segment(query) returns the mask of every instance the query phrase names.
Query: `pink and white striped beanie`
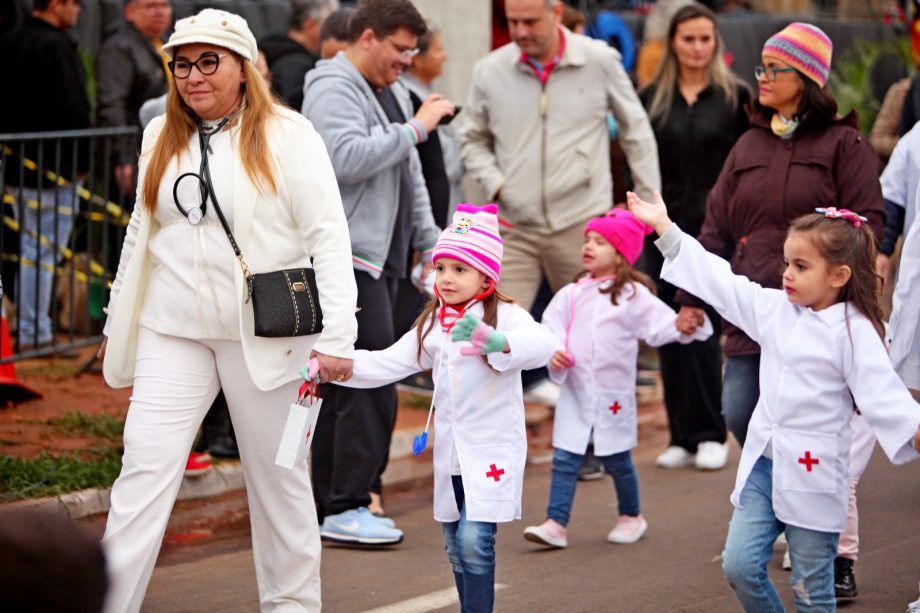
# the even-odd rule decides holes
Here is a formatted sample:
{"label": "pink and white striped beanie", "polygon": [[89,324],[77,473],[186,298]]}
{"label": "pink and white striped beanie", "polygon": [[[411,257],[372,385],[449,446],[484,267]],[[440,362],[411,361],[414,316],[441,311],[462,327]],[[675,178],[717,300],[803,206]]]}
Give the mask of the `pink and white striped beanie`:
{"label": "pink and white striped beanie", "polygon": [[465,262],[497,283],[499,279],[503,252],[503,241],[499,235],[498,208],[497,204],[488,204],[480,207],[473,204],[466,203],[458,205],[450,225],[440,235],[433,251],[432,262],[445,257]]}

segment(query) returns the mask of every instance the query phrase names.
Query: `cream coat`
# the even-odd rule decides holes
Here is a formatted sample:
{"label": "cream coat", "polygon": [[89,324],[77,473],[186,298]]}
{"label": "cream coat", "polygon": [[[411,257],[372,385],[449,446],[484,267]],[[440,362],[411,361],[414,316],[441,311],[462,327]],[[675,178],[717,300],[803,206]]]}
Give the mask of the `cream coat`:
{"label": "cream coat", "polygon": [[[422,370],[433,369],[435,414],[434,471],[434,518],[441,522],[458,521],[459,514],[451,482],[451,452],[455,444],[462,475],[467,519],[471,521],[506,522],[521,518],[521,499],[527,448],[520,370],[544,366],[552,356],[555,342],[549,330],[534,321],[525,309],[503,302],[498,309],[497,329],[506,335],[511,352],[488,354],[490,369],[479,356],[467,356],[460,353],[461,343],[452,342],[449,334],[436,325],[424,340],[421,361],[418,360],[417,329],[412,329],[392,346],[380,351],[355,351],[354,377],[344,384],[349,387],[370,388],[393,383]],[[482,307],[477,303],[468,311],[482,318]]]}
{"label": "cream coat", "polygon": [[685,235],[674,225],[658,242],[666,258],[661,277],[701,298],[762,346],[759,380],[761,395],[751,419],[732,496],[734,506],[740,506],[740,494],[757,459],[766,452],[773,457],[772,503],[777,519],[794,526],[826,532],[841,532],[846,529],[852,436],[851,421],[855,402],[892,462],[901,464],[919,457],[911,443],[920,423],[920,410],[894,371],[883,343],[869,321],[843,302],[817,312],[792,304],[781,290],[765,289],[743,277],[732,274],[727,261],[705,251],[697,241]]}
{"label": "cream coat", "polygon": [[622,289],[616,306],[611,303],[610,295],[598,291],[612,282],[585,279],[566,286],[556,294],[543,315],[543,322],[555,335],[558,349],[564,349],[568,330],[568,352],[576,359],[573,367],[560,370],[550,369],[550,379],[562,385],[554,420],[553,447],[584,455],[592,433],[596,456],[606,456],[632,449],[637,443],[637,422],[635,386],[637,365],[638,339],[656,347],[673,342],[687,343],[708,338],[714,332],[709,318],[692,336],[682,335],[676,328],[677,313],[640,284]]}
{"label": "cream coat", "polygon": [[[324,318],[324,330],[320,335],[283,338],[255,338],[251,303],[245,303],[245,284],[240,266],[235,267],[235,286],[240,305],[240,336],[248,369],[258,388],[268,390],[299,378],[299,368],[307,361],[311,348],[328,355],[350,359],[357,330],[355,314],[357,293],[351,263],[350,241],[336,181],[323,141],[307,120],[300,115],[276,105],[277,117],[270,121],[268,131],[278,187],[277,194],[260,193],[248,176],[238,155],[234,162],[233,232],[249,268],[254,273],[309,266],[312,256]],[[159,228],[158,222],[146,211],[140,193],[128,227],[116,278],[112,286],[105,332],[109,339],[103,368],[106,381],[111,387],[127,387],[133,384],[139,318],[153,263],[146,245]],[[143,185],[147,164],[166,117],[160,117],[152,121],[144,132],[137,184]],[[171,200],[157,206],[175,206]]]}

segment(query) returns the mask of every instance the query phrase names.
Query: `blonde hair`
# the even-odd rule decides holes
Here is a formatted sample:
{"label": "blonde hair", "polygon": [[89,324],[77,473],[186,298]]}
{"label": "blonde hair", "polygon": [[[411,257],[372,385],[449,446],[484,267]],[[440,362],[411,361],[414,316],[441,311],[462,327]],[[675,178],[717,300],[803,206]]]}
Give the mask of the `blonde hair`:
{"label": "blonde hair", "polygon": [[671,20],[667,36],[665,53],[654,76],[646,87],[655,87],[648,109],[648,115],[653,121],[657,119],[661,126],[665,123],[669,114],[679,77],[679,64],[672,45],[680,24],[693,19],[704,18],[712,23],[716,41],[713,56],[706,69],[708,81],[726,100],[733,112],[738,108],[738,87],[747,87],[728,67],[725,63],[722,52],[724,45],[718,30],[715,14],[704,5],[694,2],[677,11]]}
{"label": "blonde hair", "polygon": [[[240,114],[239,150],[247,175],[260,192],[267,188],[267,193],[273,193],[277,187],[273,169],[267,133],[267,125],[270,118],[276,114],[274,107],[276,100],[253,64],[234,53],[235,57],[242,63],[244,82],[242,86],[246,102]],[[160,182],[170,161],[179,156],[186,148],[190,137],[198,128],[198,117],[181,97],[173,78],[169,85],[165,123],[152,152],[141,190],[142,205],[151,213],[156,209]]]}

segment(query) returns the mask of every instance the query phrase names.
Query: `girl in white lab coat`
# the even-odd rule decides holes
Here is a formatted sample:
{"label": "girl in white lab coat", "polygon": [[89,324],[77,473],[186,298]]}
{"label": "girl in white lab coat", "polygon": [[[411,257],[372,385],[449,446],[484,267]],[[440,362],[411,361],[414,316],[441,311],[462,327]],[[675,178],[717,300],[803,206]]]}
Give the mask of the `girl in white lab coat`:
{"label": "girl in white lab coat", "polygon": [[542,367],[551,359],[556,342],[550,332],[494,287],[499,278],[503,245],[498,230],[497,206],[460,204],[450,225],[440,236],[432,256],[436,274],[435,295],[411,330],[387,350],[356,352],[353,377],[342,385],[366,388],[388,384],[424,370],[433,370],[436,437],[434,447],[434,518],[442,523],[447,554],[452,566],[463,613],[492,611],[494,595],[496,523],[520,519],[523,475],[527,449],[520,370]]}
{"label": "girl in white lab coat", "polygon": [[648,528],[640,510],[638,476],[631,459],[631,449],[637,445],[637,424],[635,387],[638,344],[640,339],[653,346],[707,339],[713,332],[708,321],[692,335],[682,335],[677,326],[677,313],[652,293],[653,283],[646,275],[631,268],[641,252],[644,237],[652,230],[627,211],[615,209],[589,221],[584,230],[585,238],[582,253],[583,273],[556,294],[544,313],[543,322],[555,335],[558,347],[550,364],[550,377],[562,387],[556,407],[553,436],[554,456],[547,519],[542,525],[526,527],[524,537],[528,540],[555,548],[567,547],[567,528],[577,481],[577,473],[584,461],[587,447],[593,436],[595,453],[613,479],[617,495],[619,518],[606,540],[613,543],[633,543],[639,540]]}
{"label": "girl in white lab coat", "polygon": [[653,205],[629,194],[629,206],[636,216],[654,227],[661,237],[656,243],[666,260],[661,277],[706,301],[761,345],[760,397],[751,420],[732,497],[735,507],[723,555],[723,571],[746,611],[783,611],[783,605],[766,571],[776,536],[785,531],[790,550],[795,601],[799,610],[834,611],[834,562],[839,535],[846,527],[850,475],[851,417],[857,406],[890,459],[897,465],[917,458],[920,441],[920,411],[891,365],[882,339],[883,329],[875,269],[876,243],[863,218],[849,211],[829,208],[799,218],[791,224],[784,246],[783,290],[766,289],[732,273],[726,261],[709,253],[671,222],[660,194]]}

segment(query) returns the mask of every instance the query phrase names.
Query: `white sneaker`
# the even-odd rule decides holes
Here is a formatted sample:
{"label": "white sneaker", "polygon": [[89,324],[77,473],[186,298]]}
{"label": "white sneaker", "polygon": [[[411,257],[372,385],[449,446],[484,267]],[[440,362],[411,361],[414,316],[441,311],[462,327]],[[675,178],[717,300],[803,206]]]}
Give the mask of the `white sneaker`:
{"label": "white sneaker", "polygon": [[655,461],[656,466],[660,468],[680,468],[692,465],[694,462],[694,455],[690,453],[684,448],[676,446],[670,446],[667,450],[658,456]]}
{"label": "white sneaker", "polygon": [[782,563],[782,567],[784,570],[791,571],[792,567],[790,553],[789,553],[788,545],[783,557]]}
{"label": "white sneaker", "polygon": [[567,532],[566,528],[554,520],[548,518],[541,526],[531,526],[526,528],[523,533],[526,540],[554,548],[563,548],[567,547]]}
{"label": "white sneaker", "polygon": [[720,443],[713,441],[699,443],[695,459],[696,468],[700,470],[719,470],[725,467],[727,462],[729,449],[727,443]]}
{"label": "white sneaker", "polygon": [[641,515],[636,517],[625,515],[621,515],[618,520],[616,525],[606,538],[608,542],[619,544],[631,544],[636,542],[644,535],[648,528],[648,524]]}
{"label": "white sneaker", "polygon": [[546,379],[528,390],[524,393],[523,398],[526,402],[531,402],[543,404],[549,407],[556,407],[560,393],[560,386],[548,379]]}

